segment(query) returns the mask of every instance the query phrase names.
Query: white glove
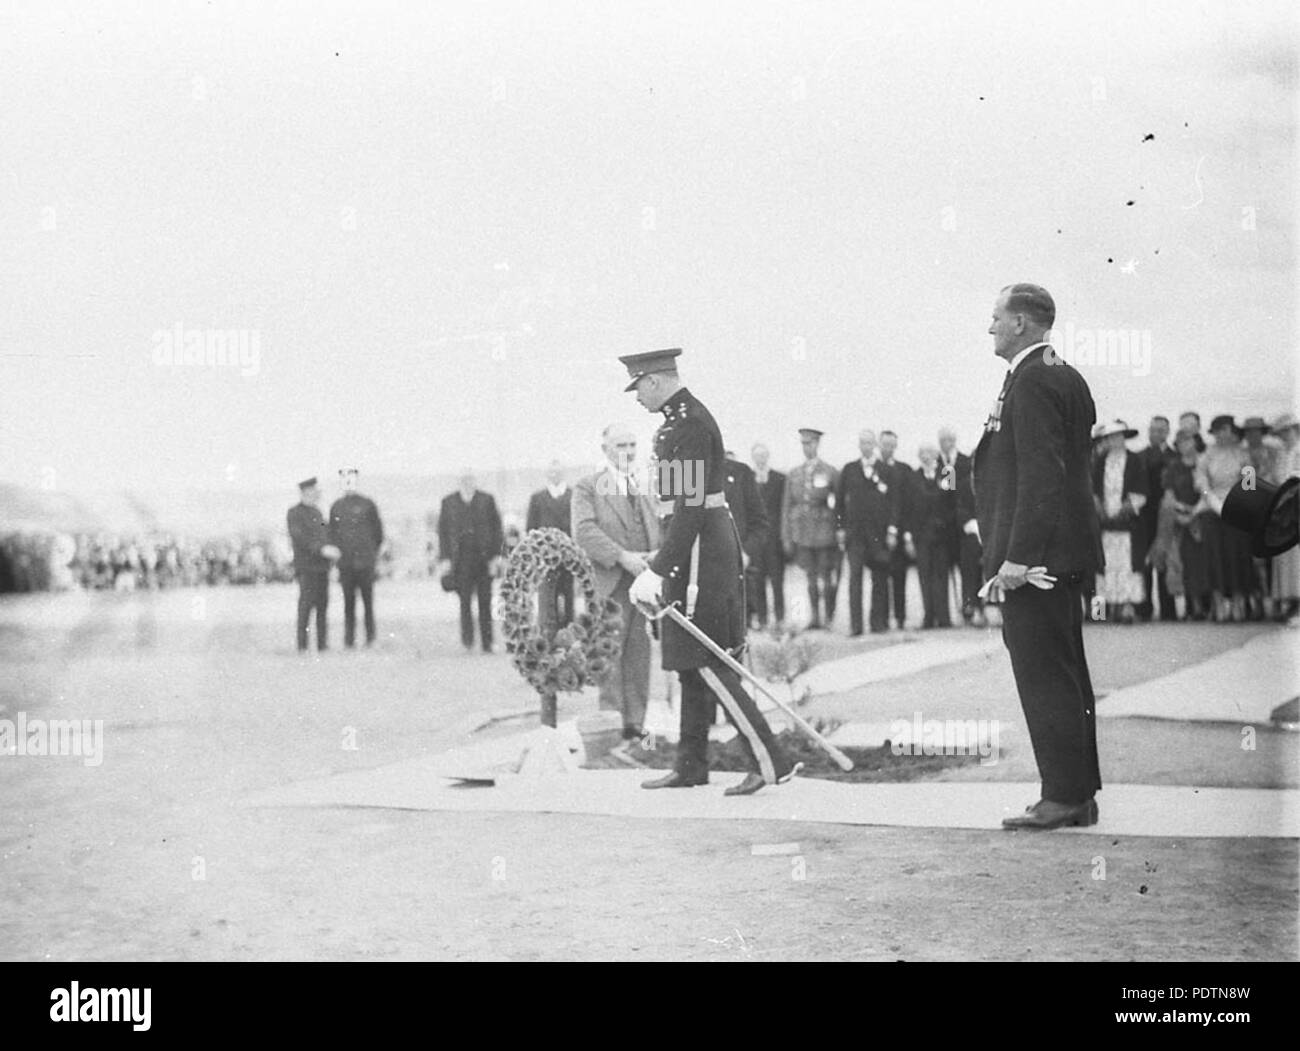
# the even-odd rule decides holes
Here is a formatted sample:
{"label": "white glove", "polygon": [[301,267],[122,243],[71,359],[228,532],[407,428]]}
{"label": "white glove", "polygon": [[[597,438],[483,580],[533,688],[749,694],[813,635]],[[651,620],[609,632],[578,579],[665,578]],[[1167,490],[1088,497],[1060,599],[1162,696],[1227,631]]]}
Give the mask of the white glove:
{"label": "white glove", "polygon": [[663,578],[647,568],[634,579],[629,589],[629,597],[635,603],[655,608],[659,605],[663,583]]}
{"label": "white glove", "polygon": [[963,530],[964,534],[972,535],[979,539],[979,531],[977,519],[972,518],[965,523]]}
{"label": "white glove", "polygon": [[[1004,602],[1006,589],[998,577],[994,576],[988,580],[978,592],[978,597],[986,602],[997,603]],[[1030,567],[1025,577],[1027,583],[1042,590],[1051,590],[1057,581],[1056,577],[1047,574],[1045,566]]]}

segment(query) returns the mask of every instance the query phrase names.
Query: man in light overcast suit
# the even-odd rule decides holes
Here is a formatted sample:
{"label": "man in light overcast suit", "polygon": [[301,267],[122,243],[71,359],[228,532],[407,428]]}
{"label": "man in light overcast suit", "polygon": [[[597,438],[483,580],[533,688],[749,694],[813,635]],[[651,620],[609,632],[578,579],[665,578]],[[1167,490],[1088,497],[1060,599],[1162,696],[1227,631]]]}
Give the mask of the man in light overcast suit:
{"label": "man in light overcast suit", "polygon": [[624,761],[639,762],[649,691],[651,648],[645,617],[628,596],[631,581],[648,566],[651,554],[659,545],[659,523],[653,498],[639,488],[634,469],[637,440],[627,427],[613,423],[602,433],[602,445],[608,464],[599,471],[578,481],[573,487],[571,509],[574,540],[593,562],[599,598],[614,598],[623,613],[623,645],[616,665],[599,687],[599,708],[622,713],[624,742],[610,753]]}

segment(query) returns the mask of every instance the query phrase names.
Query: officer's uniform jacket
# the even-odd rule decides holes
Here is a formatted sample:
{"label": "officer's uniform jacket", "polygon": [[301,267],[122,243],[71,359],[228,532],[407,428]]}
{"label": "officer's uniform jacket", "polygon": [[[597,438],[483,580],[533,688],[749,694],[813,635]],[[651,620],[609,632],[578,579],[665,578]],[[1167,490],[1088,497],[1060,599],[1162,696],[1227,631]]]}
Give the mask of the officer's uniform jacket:
{"label": "officer's uniform jacket", "polygon": [[[660,408],[665,420],[654,436],[655,470],[661,511],[669,510],[662,523],[660,548],[650,568],[664,579],[663,599],[689,614],[693,622],[724,649],[737,650],[745,640],[745,611],[743,572],[738,533],[725,501],[725,453],[720,429],[708,409],[684,387],[680,389]],[[705,648],[670,619],[662,620],[662,666],[669,671],[698,668],[717,661]],[[697,590],[692,610],[688,592],[693,576]],[[698,540],[698,562],[693,558]]]}
{"label": "officer's uniform jacket", "polygon": [[295,573],[299,575],[306,573],[328,573],[331,562],[321,553],[321,548],[330,541],[324,518],[319,508],[301,502],[288,509],[287,524],[293,547]]}
{"label": "officer's uniform jacket", "polygon": [[789,470],[786,479],[782,515],[782,541],[801,547],[832,547],[836,545],[836,522],[835,493],[839,483],[839,471],[823,460],[815,458]]}
{"label": "officer's uniform jacket", "polygon": [[372,500],[358,493],[346,493],[332,504],[330,512],[330,535],[334,544],[341,549],[340,569],[370,570],[375,568],[379,549],[383,541],[384,533],[377,507]]}

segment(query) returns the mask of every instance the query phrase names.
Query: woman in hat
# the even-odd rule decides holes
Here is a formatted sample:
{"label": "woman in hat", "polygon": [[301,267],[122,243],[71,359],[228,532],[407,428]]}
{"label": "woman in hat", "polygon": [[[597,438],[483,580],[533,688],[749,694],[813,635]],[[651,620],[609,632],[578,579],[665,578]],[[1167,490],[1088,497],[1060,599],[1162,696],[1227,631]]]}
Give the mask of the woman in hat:
{"label": "woman in hat", "polygon": [[1214,418],[1210,427],[1213,443],[1201,458],[1198,468],[1197,486],[1203,491],[1202,508],[1197,518],[1204,540],[1214,619],[1221,621],[1243,621],[1246,616],[1246,602],[1252,586],[1253,575],[1249,534],[1227,525],[1221,519],[1222,504],[1229,491],[1243,476],[1243,470],[1251,466],[1250,457],[1240,441],[1242,432],[1230,415],[1222,415]]}
{"label": "woman in hat", "polygon": [[1176,458],[1167,464],[1162,474],[1162,501],[1158,522],[1158,535],[1150,556],[1151,565],[1166,572],[1168,589],[1174,596],[1180,619],[1205,620],[1209,606],[1209,588],[1205,550],[1196,514],[1203,494],[1197,487],[1197,468],[1199,460],[1196,432],[1183,428],[1175,437]]}
{"label": "woman in hat", "polygon": [[[1243,445],[1258,478],[1268,481],[1275,480],[1282,451],[1280,443],[1271,433],[1272,428],[1259,416],[1250,416],[1242,422],[1240,429],[1244,437]],[[1270,596],[1270,558],[1252,557],[1252,570],[1251,585],[1247,597],[1248,615],[1253,621],[1272,615],[1273,602]]]}
{"label": "woman in hat", "polygon": [[1131,624],[1135,619],[1134,606],[1145,599],[1143,572],[1148,548],[1144,525],[1139,513],[1149,498],[1146,472],[1140,458],[1126,448],[1125,441],[1139,433],[1119,419],[1098,428],[1096,436],[1104,446],[1103,454],[1093,463],[1093,491],[1102,530],[1105,570],[1097,575],[1097,594],[1106,602],[1108,620],[1116,614],[1122,623]]}
{"label": "woman in hat", "polygon": [[[1271,592],[1275,620],[1288,620],[1295,617],[1300,610],[1300,547],[1294,547],[1273,558]],[[1278,417],[1272,424],[1272,432],[1278,441],[1278,455],[1275,461],[1273,483],[1280,485],[1290,478],[1300,477],[1300,423],[1294,414],[1288,412]]]}

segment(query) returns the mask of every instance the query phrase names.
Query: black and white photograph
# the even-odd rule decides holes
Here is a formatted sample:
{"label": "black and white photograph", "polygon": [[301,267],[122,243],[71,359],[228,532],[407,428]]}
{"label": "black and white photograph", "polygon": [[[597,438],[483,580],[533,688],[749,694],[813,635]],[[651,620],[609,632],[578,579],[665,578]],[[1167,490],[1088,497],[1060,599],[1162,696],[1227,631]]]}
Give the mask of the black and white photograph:
{"label": "black and white photograph", "polygon": [[[1297,247],[1300,14],[1291,0],[796,2],[10,1],[0,19],[0,962],[55,965],[34,1012],[51,1023],[149,1029],[149,1003],[101,965],[493,962],[1293,964],[1300,959],[1300,417]],[[1248,1026],[1280,1008],[1206,970],[1202,980],[1113,981],[1091,1010],[1105,1032],[1157,1023]],[[995,998],[1065,1008],[1061,987],[1022,993],[994,967]]]}

